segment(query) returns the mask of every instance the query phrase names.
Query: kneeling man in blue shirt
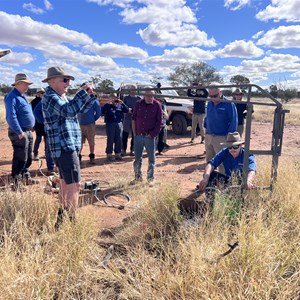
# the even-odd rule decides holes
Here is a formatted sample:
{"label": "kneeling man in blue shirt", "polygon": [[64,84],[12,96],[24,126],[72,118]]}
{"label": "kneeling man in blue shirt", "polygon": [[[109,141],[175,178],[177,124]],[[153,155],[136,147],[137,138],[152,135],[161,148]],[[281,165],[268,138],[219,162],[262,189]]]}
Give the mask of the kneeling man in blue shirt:
{"label": "kneeling man in blue shirt", "polygon": [[[208,163],[205,169],[203,177],[199,184],[199,190],[204,192],[207,187],[211,187],[219,185],[218,183],[228,184],[233,176],[237,179],[239,183],[242,183],[243,169],[244,154],[245,152],[242,146],[244,143],[241,139],[238,132],[234,132],[228,134],[225,142],[220,144],[226,148],[221,149]],[[255,160],[254,155],[250,154],[249,157],[249,164],[248,169],[247,180],[245,183],[245,189],[251,189],[255,188],[254,181],[256,170],[256,164]],[[214,170],[222,163],[223,163],[225,171],[225,175]]]}

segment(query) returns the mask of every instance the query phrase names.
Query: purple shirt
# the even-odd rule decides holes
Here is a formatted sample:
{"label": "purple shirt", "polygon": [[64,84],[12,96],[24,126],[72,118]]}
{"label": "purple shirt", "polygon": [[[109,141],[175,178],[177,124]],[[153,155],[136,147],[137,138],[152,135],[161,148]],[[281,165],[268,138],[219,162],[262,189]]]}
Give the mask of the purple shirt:
{"label": "purple shirt", "polygon": [[162,118],[162,110],[161,105],[158,101],[154,99],[152,104],[146,104],[145,100],[137,101],[133,110],[132,119],[135,123],[135,128],[136,134],[150,134],[151,138],[155,138],[159,133],[161,128]]}

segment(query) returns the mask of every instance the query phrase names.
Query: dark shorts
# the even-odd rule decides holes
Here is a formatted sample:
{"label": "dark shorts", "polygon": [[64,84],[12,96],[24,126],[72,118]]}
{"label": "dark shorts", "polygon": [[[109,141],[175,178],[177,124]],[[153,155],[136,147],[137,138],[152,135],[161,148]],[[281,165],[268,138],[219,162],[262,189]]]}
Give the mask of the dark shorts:
{"label": "dark shorts", "polygon": [[60,177],[60,178],[64,180],[66,184],[69,184],[76,183],[80,182],[80,164],[77,151],[69,152],[62,151],[61,154],[60,158],[56,159],[56,163],[59,169]]}

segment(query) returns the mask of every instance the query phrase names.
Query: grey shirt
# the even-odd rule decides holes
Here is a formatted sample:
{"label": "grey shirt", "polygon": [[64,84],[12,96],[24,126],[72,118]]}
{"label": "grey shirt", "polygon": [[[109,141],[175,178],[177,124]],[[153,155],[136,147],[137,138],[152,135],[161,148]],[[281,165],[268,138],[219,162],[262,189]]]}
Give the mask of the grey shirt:
{"label": "grey shirt", "polygon": [[140,98],[141,97],[128,95],[124,97],[124,104],[126,104],[129,109],[129,112],[124,114],[123,127],[123,131],[128,132],[132,131],[131,130],[132,118],[132,111],[137,101],[142,99]]}

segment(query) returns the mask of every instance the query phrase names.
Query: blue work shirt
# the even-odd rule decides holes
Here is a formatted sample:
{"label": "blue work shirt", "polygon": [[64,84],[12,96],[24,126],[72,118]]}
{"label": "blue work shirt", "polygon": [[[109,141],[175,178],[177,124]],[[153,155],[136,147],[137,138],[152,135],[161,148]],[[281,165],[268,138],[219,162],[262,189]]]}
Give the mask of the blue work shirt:
{"label": "blue work shirt", "polygon": [[99,118],[101,115],[101,108],[98,100],[96,100],[91,108],[85,113],[79,113],[78,116],[79,124],[82,125],[86,125],[95,124],[95,123]]}
{"label": "blue work shirt", "polygon": [[[221,136],[225,136],[231,132],[236,132],[238,123],[237,112],[235,104],[230,102],[221,102],[216,105],[211,101],[208,101],[207,108],[206,117],[204,121],[204,125],[207,134],[212,134]],[[228,100],[223,97],[222,100]]]}
{"label": "blue work shirt", "polygon": [[[242,174],[243,172],[243,163],[245,150],[241,147],[239,155],[235,158],[231,155],[228,149],[229,148],[223,148],[216,154],[214,158],[209,161],[210,164],[215,168],[216,168],[221,164],[223,163],[225,171],[225,174],[230,177],[233,173],[238,173]],[[255,158],[253,154],[249,154],[249,163],[248,172],[251,171],[256,171],[256,165]]]}
{"label": "blue work shirt", "polygon": [[14,131],[18,135],[23,132],[22,128],[25,129],[30,129],[34,127],[35,123],[35,119],[33,114],[31,105],[28,102],[25,96],[20,93],[15,87],[9,94],[7,94],[4,100],[5,104],[6,112],[6,120],[10,129]]}

